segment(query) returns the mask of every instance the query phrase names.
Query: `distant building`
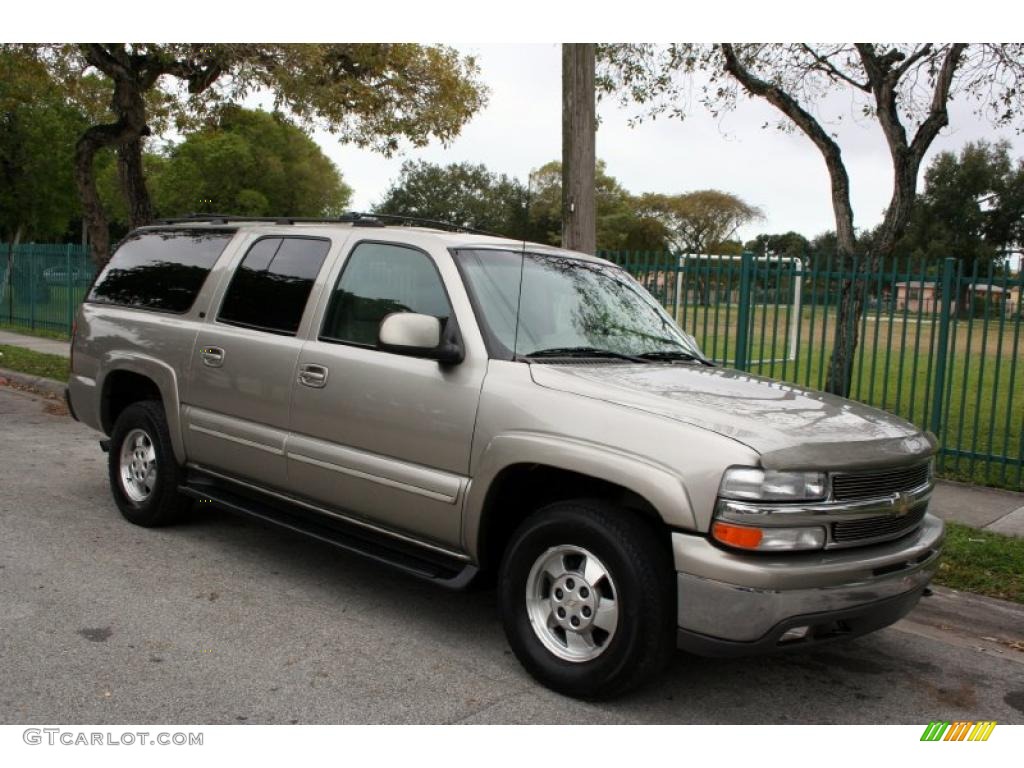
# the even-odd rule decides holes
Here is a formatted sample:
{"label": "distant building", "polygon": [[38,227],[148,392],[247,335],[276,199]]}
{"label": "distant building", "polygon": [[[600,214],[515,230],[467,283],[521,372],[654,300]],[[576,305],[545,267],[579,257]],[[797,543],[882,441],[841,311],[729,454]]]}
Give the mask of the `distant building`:
{"label": "distant building", "polygon": [[[978,281],[968,286],[965,298],[967,311],[976,310],[980,313],[984,305],[998,307],[990,312],[995,315],[1004,314],[1011,317],[1024,310],[1021,303],[1022,293],[1021,284],[1004,286]],[[895,299],[894,310],[898,312],[917,313],[936,313],[940,311],[941,294],[937,282],[919,281],[903,281],[895,284]],[[954,295],[950,310],[955,312],[957,301]]]}
{"label": "distant building", "polygon": [[933,313],[938,311],[936,283],[924,281],[907,281],[895,283],[895,311]]}
{"label": "distant building", "polygon": [[1014,285],[1002,286],[979,281],[971,284],[969,300],[972,306],[983,302],[998,307],[992,314],[1004,314],[1012,316],[1021,311],[1021,285]]}

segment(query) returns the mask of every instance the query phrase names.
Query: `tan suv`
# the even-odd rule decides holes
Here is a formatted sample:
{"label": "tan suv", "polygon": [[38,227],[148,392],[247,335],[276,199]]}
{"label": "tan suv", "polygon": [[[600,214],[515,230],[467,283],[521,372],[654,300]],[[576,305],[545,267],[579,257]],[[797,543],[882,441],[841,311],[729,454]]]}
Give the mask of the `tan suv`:
{"label": "tan suv", "polygon": [[878,629],[913,608],[937,566],[944,525],[928,512],[934,439],[901,419],[854,402],[712,365],[661,306],[621,268],[584,254],[460,231],[386,224],[381,218],[351,216],[328,221],[215,218],[178,220],[132,232],[99,276],[78,316],[68,400],[77,418],[108,435],[110,483],[116,503],[127,520],[146,527],[172,523],[191,499],[199,499],[309,535],[452,588],[466,587],[480,573],[494,574],[508,642],[531,675],[558,691],[583,698],[615,695],[656,674],[677,647],[711,655],[805,647]]}

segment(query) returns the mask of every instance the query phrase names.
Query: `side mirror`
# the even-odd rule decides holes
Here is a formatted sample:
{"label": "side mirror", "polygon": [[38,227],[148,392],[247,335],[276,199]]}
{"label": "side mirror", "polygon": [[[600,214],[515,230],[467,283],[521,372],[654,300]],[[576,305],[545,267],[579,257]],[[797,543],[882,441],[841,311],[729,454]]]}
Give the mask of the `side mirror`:
{"label": "side mirror", "polygon": [[456,364],[461,362],[464,356],[461,346],[454,341],[442,338],[442,326],[440,320],[434,316],[405,312],[388,314],[381,322],[378,337],[378,346],[381,350],[397,354],[432,359],[445,364]]}

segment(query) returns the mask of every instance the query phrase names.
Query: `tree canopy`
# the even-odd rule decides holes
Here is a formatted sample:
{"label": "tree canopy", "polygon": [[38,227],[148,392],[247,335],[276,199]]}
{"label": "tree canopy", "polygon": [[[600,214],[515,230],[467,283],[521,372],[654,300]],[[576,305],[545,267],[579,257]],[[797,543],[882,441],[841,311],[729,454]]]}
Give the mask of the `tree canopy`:
{"label": "tree canopy", "polygon": [[0,240],[57,238],[63,236],[79,211],[72,180],[72,161],[75,140],[86,124],[86,116],[70,103],[44,66],[30,56],[19,50],[0,50]]}
{"label": "tree canopy", "polygon": [[[444,166],[421,161],[404,163],[400,174],[375,209],[379,213],[400,214],[455,223],[515,238],[521,238],[552,245],[560,245],[562,234],[562,183],[561,162],[552,161],[531,172],[527,185],[508,175],[492,172],[481,164],[460,163]],[[638,216],[633,196],[613,177],[609,175],[604,161],[598,161],[596,172],[597,244],[599,250],[666,250],[666,230],[658,220]]]}
{"label": "tree canopy", "polygon": [[937,261],[952,256],[963,261],[965,274],[970,274],[977,264],[981,275],[988,264],[1000,258],[1006,249],[1024,241],[1024,161],[1011,159],[1009,143],[991,143],[982,141],[965,145],[959,153],[942,152],[933,159],[924,175],[924,188],[917,200],[906,233],[899,243],[898,251],[916,258]]}
{"label": "tree canopy", "polygon": [[168,123],[183,128],[209,115],[213,106],[236,101],[260,89],[272,93],[275,107],[303,124],[323,126],[345,141],[391,153],[405,140],[418,147],[435,138],[447,143],[485,102],[486,90],[478,79],[478,69],[473,58],[461,56],[450,47],[407,44],[224,44],[89,43],[78,45],[19,46],[34,53],[67,87],[70,94],[81,93],[80,78],[99,72],[109,84],[110,115],[89,125],[78,140],[75,157],[75,179],[96,256],[101,261],[109,256],[109,233],[95,178],[94,159],[101,150],[112,147],[117,153],[119,176],[132,227],[145,223],[153,218],[153,204],[146,184],[143,162],[144,140]]}
{"label": "tree canopy", "polygon": [[744,244],[744,249],[757,255],[779,256],[805,259],[811,248],[811,244],[806,237],[799,233],[792,231],[778,234],[761,234]]}
{"label": "tree canopy", "polygon": [[657,220],[664,226],[668,240],[674,250],[691,254],[703,254],[720,253],[723,247],[735,234],[739,227],[764,217],[760,209],[747,203],[734,194],[716,190],[701,190],[677,195],[654,194],[650,193],[641,195],[634,205],[640,215]]}
{"label": "tree canopy", "polygon": [[[876,121],[887,143],[893,170],[893,192],[880,225],[874,229],[870,258],[861,262],[861,269],[876,268],[881,259],[890,255],[909,222],[917,190],[918,173],[926,153],[949,120],[948,103],[955,97],[973,102],[977,111],[998,126],[1015,123],[1024,109],[1024,44],[969,44],[813,43],[759,44],[720,43],[711,45],[678,43],[664,46],[645,44],[603,45],[599,52],[603,66],[600,79],[604,91],[617,93],[624,102],[639,105],[642,117],[664,113],[684,118],[695,90],[693,76],[700,72],[700,101],[714,113],[734,108],[740,90],[773,106],[779,114],[778,127],[803,133],[821,154],[829,175],[839,261],[850,266],[857,247],[848,171],[841,144],[828,122],[843,115],[822,115],[827,95],[844,91],[866,120]],[[848,392],[866,281],[846,279],[839,305],[826,388],[841,395]],[[841,109],[849,111],[849,101],[843,100]]]}
{"label": "tree canopy", "polygon": [[373,208],[377,213],[406,215],[458,224],[512,237],[522,237],[526,190],[516,179],[489,171],[483,164],[457,163],[444,166],[423,161],[403,163],[399,177],[393,181],[382,200]]}
{"label": "tree canopy", "polygon": [[[595,171],[596,241],[598,251],[643,250],[665,250],[667,245],[665,228],[659,222],[638,216],[635,207],[635,199],[607,169],[606,161],[598,159]],[[530,173],[530,239],[556,245],[561,244],[562,222],[562,167],[559,161],[551,161]]]}
{"label": "tree canopy", "polygon": [[316,216],[341,214],[346,208],[352,194],[335,165],[301,129],[289,123],[280,115],[230,106],[219,110],[217,116],[201,129],[187,135],[184,141],[170,148],[162,158],[155,158],[149,171],[155,209],[160,215],[174,216],[190,212],[227,212],[248,215]]}

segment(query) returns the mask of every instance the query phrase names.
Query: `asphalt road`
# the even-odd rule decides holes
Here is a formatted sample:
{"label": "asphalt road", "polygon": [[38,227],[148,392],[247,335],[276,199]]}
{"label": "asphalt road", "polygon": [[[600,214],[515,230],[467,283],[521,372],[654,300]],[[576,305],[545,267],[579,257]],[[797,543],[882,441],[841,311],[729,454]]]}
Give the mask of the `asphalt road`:
{"label": "asphalt road", "polygon": [[908,620],[873,635],[806,655],[708,661],[680,654],[660,681],[617,702],[582,704],[547,691],[527,677],[509,651],[497,617],[493,590],[451,594],[325,546],[213,510],[199,511],[193,521],[173,529],[145,530],[123,522],[108,494],[105,463],[94,432],[66,418],[58,404],[0,386],[0,723],[521,723],[925,723],[937,719],[994,719],[1001,723],[1024,723],[1024,652],[950,628],[962,610],[954,606],[946,620],[930,618],[919,610]]}

